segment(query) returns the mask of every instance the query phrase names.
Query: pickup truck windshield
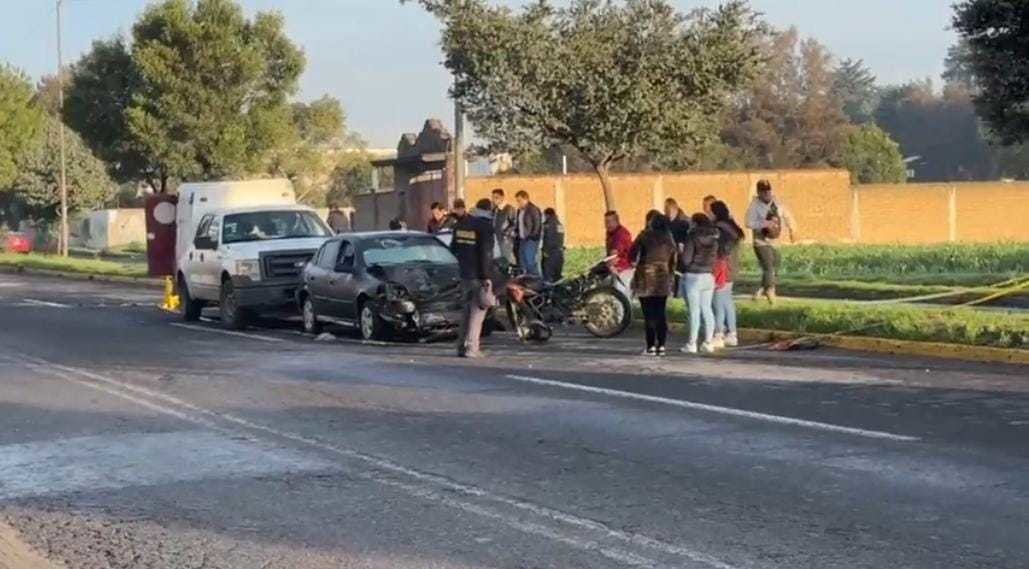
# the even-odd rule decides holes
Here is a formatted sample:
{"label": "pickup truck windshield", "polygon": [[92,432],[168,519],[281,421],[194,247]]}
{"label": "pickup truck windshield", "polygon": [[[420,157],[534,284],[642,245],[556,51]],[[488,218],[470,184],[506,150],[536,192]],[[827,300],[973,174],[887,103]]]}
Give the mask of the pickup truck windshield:
{"label": "pickup truck windshield", "polygon": [[449,250],[435,238],[426,236],[414,236],[405,238],[396,238],[392,237],[375,239],[369,241],[364,244],[363,258],[366,266],[379,265],[385,266],[402,264],[419,263],[449,265],[457,264],[457,260]]}
{"label": "pickup truck windshield", "polygon": [[262,211],[256,212],[225,215],[224,220],[222,242],[226,244],[256,241],[330,236],[332,231],[315,215],[310,212],[300,211]]}

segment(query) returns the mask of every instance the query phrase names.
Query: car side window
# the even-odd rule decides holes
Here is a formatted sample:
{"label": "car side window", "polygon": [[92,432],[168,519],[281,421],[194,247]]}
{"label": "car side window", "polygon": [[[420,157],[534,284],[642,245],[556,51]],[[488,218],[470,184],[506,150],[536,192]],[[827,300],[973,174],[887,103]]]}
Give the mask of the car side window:
{"label": "car side window", "polygon": [[330,240],[324,244],[318,258],[317,265],[322,268],[328,270],[333,270],[338,254],[340,243],[338,240]]}
{"label": "car side window", "polygon": [[353,244],[347,241],[341,241],[337,264],[338,267],[348,269],[354,269],[356,258],[356,250]]}
{"label": "car side window", "polygon": [[217,217],[213,217],[210,223],[208,232],[208,236],[210,239],[213,247],[217,247],[219,241],[221,226],[221,219]]}
{"label": "car side window", "polygon": [[212,215],[205,215],[201,220],[199,224],[194,238],[199,238],[207,235],[212,219]]}

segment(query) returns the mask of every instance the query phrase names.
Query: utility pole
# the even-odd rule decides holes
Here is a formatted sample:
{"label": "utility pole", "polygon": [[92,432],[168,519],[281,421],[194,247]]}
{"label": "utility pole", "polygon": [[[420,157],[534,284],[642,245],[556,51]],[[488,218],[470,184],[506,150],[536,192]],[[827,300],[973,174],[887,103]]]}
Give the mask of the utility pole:
{"label": "utility pole", "polygon": [[60,166],[60,231],[59,252],[61,256],[67,257],[69,253],[68,200],[66,178],[65,129],[63,121],[63,112],[64,100],[62,38],[61,14],[64,0],[56,0],[57,42],[57,48],[58,66],[57,77],[59,97],[59,114],[58,118],[59,128]]}
{"label": "utility pole", "polygon": [[464,115],[459,103],[455,99],[455,105],[454,109],[455,117],[454,155],[455,181],[455,187],[456,198],[461,199],[465,198],[465,173],[466,168],[464,152],[465,148]]}

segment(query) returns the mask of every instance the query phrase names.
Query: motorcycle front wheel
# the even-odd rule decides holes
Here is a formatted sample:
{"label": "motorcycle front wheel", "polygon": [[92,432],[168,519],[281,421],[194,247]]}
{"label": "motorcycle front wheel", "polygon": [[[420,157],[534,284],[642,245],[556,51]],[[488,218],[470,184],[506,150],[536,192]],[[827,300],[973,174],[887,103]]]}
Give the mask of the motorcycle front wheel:
{"label": "motorcycle front wheel", "polygon": [[584,326],[589,333],[598,338],[611,338],[619,335],[625,331],[631,323],[632,317],[631,303],[624,293],[612,287],[601,287],[588,292],[582,302],[580,323]]}
{"label": "motorcycle front wheel", "polygon": [[552,332],[549,326],[537,320],[533,320],[528,317],[528,309],[508,299],[505,304],[509,322],[521,341],[546,342],[551,337]]}

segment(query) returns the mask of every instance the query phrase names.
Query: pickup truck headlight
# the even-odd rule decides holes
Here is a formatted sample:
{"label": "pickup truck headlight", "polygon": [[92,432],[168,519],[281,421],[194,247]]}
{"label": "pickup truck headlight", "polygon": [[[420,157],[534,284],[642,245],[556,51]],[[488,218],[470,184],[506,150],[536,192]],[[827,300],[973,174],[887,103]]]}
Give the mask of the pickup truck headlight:
{"label": "pickup truck headlight", "polygon": [[235,272],[237,276],[246,277],[253,281],[261,281],[261,273],[259,260],[253,259],[249,259],[247,260],[237,260],[235,264]]}

